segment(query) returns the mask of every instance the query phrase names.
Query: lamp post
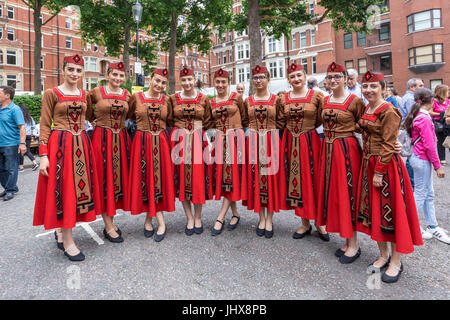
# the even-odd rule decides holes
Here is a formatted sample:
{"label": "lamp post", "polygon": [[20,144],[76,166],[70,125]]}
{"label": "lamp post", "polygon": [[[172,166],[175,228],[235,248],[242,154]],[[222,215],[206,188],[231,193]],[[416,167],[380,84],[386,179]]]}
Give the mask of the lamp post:
{"label": "lamp post", "polygon": [[[136,3],[132,5],[132,9],[133,19],[136,24],[136,64],[138,61],[138,56],[139,36],[139,22],[140,24],[143,9],[141,4],[136,0]],[[136,71],[136,85],[138,82],[138,74]]]}

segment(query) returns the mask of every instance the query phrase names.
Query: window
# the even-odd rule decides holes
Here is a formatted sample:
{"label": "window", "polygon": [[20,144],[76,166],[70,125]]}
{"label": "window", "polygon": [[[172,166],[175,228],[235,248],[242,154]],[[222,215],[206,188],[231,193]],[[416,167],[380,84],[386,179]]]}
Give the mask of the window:
{"label": "window", "polygon": [[380,56],[380,69],[383,70],[391,70],[391,57],[390,55],[386,55],[384,56]]}
{"label": "window", "polygon": [[86,47],[88,50],[91,50],[91,45],[92,44],[88,43],[87,42]]}
{"label": "window", "polygon": [[352,40],[352,34],[350,33],[346,33],[348,34],[344,34],[344,49],[352,48],[353,47]]}
{"label": "window", "polygon": [[313,29],[310,30],[311,41],[311,45],[315,45],[315,30]]}
{"label": "window", "polygon": [[40,59],[40,68],[41,70],[44,69],[44,56],[41,56]]}
{"label": "window", "polygon": [[271,79],[276,78],[277,78],[278,73],[277,72],[277,62],[270,62],[269,65],[269,70]]}
{"label": "window", "polygon": [[314,14],[314,3],[309,3],[309,12],[312,17]]}
{"label": "window", "polygon": [[223,58],[223,64],[226,64],[227,62],[227,52],[225,51],[222,52]]}
{"label": "window", "polygon": [[97,71],[97,58],[91,57],[89,57],[85,59],[86,65],[85,63],[86,71],[98,72]]}
{"label": "window", "polygon": [[434,91],[436,87],[436,86],[441,85],[443,84],[443,80],[441,79],[433,79],[435,80],[430,80],[430,87],[433,92],[434,92]]}
{"label": "window", "polygon": [[45,91],[44,90],[44,80],[46,79],[42,78],[41,79],[41,92]]}
{"label": "window", "polygon": [[7,17],[10,19],[14,19],[14,8],[9,6],[7,8]]}
{"label": "window", "polygon": [[277,44],[275,38],[272,37],[268,39],[269,53],[275,52],[277,50],[277,46],[276,46]]}
{"label": "window", "polygon": [[239,68],[238,71],[238,79],[240,80],[237,80],[241,83],[245,82],[245,69],[243,68]]}
{"label": "window", "polygon": [[66,36],[66,48],[67,48],[71,49],[72,47],[72,37]]}
{"label": "window", "polygon": [[306,31],[302,32],[300,34],[300,48],[306,47],[307,46],[306,37]]}
{"label": "window", "polygon": [[17,76],[15,75],[7,75],[7,84],[5,85],[13,87],[15,90],[16,88],[17,80]]}
{"label": "window", "polygon": [[379,31],[379,40],[381,41],[385,40],[389,40],[390,38],[390,24],[382,24]]}
{"label": "window", "polygon": [[99,48],[98,47],[96,43],[93,44],[94,48],[93,51],[96,52],[97,52]]}
{"label": "window", "polygon": [[250,58],[250,55],[249,44],[246,44],[245,47],[245,58],[248,59]]}
{"label": "window", "polygon": [[0,27],[0,39],[4,38],[3,37],[3,29],[4,28]]}
{"label": "window", "polygon": [[292,49],[296,49],[297,47],[296,34],[293,34],[292,37]]}
{"label": "window", "polygon": [[408,33],[424,30],[432,28],[437,28],[441,27],[441,9],[435,9],[433,10],[425,11],[413,14],[407,17]]}
{"label": "window", "polygon": [[348,71],[348,69],[352,69],[354,68],[354,64],[353,60],[348,60],[346,61],[345,62],[345,66]]}
{"label": "window", "polygon": [[302,58],[301,60],[301,64],[305,73],[308,73],[308,67],[307,58]]}
{"label": "window", "polygon": [[[0,65],[4,63],[3,60],[3,52],[4,51],[0,50]],[[0,85],[2,85],[3,81],[3,80],[1,77],[0,80],[1,78]]]}
{"label": "window", "polygon": [[0,4],[0,17],[3,17],[3,6],[4,5]]}
{"label": "window", "polygon": [[443,50],[443,44],[435,44],[433,45],[424,46],[420,47],[417,47],[409,49],[409,66],[424,64],[435,63],[441,63],[443,60],[442,54]]}
{"label": "window", "polygon": [[317,70],[316,57],[312,57],[312,72],[313,74],[317,73]]}
{"label": "window", "polygon": [[15,40],[15,33],[14,29],[8,28],[7,32],[8,34],[7,36],[8,40],[13,41]]}
{"label": "window", "polygon": [[359,32],[357,32],[357,46],[365,46],[366,44],[366,37],[365,33]]}
{"label": "window", "polygon": [[250,67],[247,67],[246,70],[246,81],[248,82],[250,79]]}
{"label": "window", "polygon": [[72,23],[72,22],[71,18],[67,17],[65,19],[65,28],[70,29],[71,29]]}
{"label": "window", "polygon": [[[221,53],[218,53],[217,56],[218,65],[222,64],[221,63]],[[184,63],[183,64],[184,66]]]}
{"label": "window", "polygon": [[367,59],[363,58],[365,59],[358,59],[358,64],[359,74],[365,74],[363,73],[367,72]]}
{"label": "window", "polygon": [[244,45],[239,45],[237,46],[238,54],[238,59],[243,59],[244,57]]}

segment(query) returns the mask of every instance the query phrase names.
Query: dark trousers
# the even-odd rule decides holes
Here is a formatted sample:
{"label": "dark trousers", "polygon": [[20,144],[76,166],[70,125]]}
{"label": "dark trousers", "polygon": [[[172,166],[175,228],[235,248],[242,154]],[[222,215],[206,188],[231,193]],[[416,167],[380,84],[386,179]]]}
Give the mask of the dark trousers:
{"label": "dark trousers", "polygon": [[412,188],[414,191],[414,172],[412,166],[410,165],[409,158],[406,162],[406,166],[409,177],[411,182]]}
{"label": "dark trousers", "polygon": [[24,159],[25,154],[31,161],[33,161],[35,160],[34,156],[31,151],[30,144],[31,146],[31,141],[32,137],[27,135],[26,138],[26,142],[27,152],[23,155],[19,154],[19,165],[23,165]]}
{"label": "dark trousers", "polygon": [[14,193],[18,192],[17,182],[18,176],[18,146],[9,146],[7,147],[0,147],[0,183],[7,193]]}
{"label": "dark trousers", "polygon": [[444,161],[446,157],[445,158],[445,153],[446,151],[444,147],[442,145],[447,135],[443,132],[436,132],[437,142],[437,148],[438,154],[440,161]]}

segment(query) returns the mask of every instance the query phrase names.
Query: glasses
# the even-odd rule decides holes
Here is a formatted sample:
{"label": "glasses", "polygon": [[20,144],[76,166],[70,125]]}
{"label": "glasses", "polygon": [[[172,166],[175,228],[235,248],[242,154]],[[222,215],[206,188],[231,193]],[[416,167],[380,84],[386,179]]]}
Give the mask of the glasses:
{"label": "glasses", "polygon": [[261,81],[267,78],[265,77],[267,76],[261,75],[263,76],[254,76],[252,79],[255,81],[261,80]]}
{"label": "glasses", "polygon": [[343,78],[343,75],[329,75],[325,77],[327,78],[326,79],[331,81],[331,80],[335,79],[337,81]]}

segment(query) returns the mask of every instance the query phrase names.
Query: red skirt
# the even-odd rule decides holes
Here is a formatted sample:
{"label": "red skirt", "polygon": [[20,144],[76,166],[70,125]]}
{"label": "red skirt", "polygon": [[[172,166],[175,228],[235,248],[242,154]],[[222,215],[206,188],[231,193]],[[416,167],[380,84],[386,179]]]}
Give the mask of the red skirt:
{"label": "red skirt", "polygon": [[175,197],[173,165],[171,160],[169,144],[169,137],[167,131],[160,132],[159,135],[154,135],[149,132],[140,131],[138,130],[133,140],[131,155],[130,178],[129,182],[130,188],[130,209],[133,216],[147,211],[151,217],[155,217],[157,212],[165,211],[170,212],[175,211]]}
{"label": "red skirt", "polygon": [[216,131],[216,134],[214,142],[214,147],[212,154],[215,160],[213,167],[212,177],[215,177],[213,185],[215,192],[215,200],[220,200],[222,196],[231,201],[247,200],[247,175],[245,163],[245,134],[243,130],[244,129],[228,130],[228,143],[231,145],[227,145],[227,137],[220,131]]}
{"label": "red skirt", "polygon": [[398,154],[394,154],[389,164],[387,172],[383,177],[383,187],[379,188],[373,185],[374,169],[379,156],[373,156],[368,159],[363,161],[358,188],[357,208],[358,208],[357,230],[368,235],[374,240],[380,242],[391,242],[396,244],[396,251],[403,254],[407,254],[414,251],[414,245],[418,246],[423,244],[419,221],[412,188],[408,174],[404,163]]}
{"label": "red skirt", "polygon": [[297,136],[293,136],[291,131],[285,129],[281,143],[280,162],[279,192],[280,204],[281,210],[288,210],[295,209],[295,215],[307,219],[312,220],[316,220],[316,205],[319,182],[319,166],[321,146],[321,140],[315,129]]}
{"label": "red skirt", "polygon": [[246,205],[248,210],[252,210],[257,213],[261,213],[261,208],[267,208],[268,212],[279,212],[280,208],[279,193],[277,189],[279,177],[279,168],[280,140],[278,135],[278,131],[270,131],[265,135],[261,135],[257,132],[253,130],[249,130],[249,134],[246,140],[246,155],[247,177],[247,199],[242,202],[245,207]]}
{"label": "red skirt", "polygon": [[213,179],[212,175],[213,169],[213,165],[211,161],[211,155],[208,143],[203,137],[203,130],[195,130],[189,134],[185,129],[174,128],[171,133],[170,138],[171,158],[174,163],[174,180],[176,195],[181,202],[190,201],[195,204],[205,204],[206,200],[213,200]]}
{"label": "red skirt", "polygon": [[101,203],[101,212],[107,214],[107,216],[115,216],[118,208],[129,212],[130,192],[128,185],[129,174],[130,148],[131,142],[126,129],[122,129],[119,133],[115,133],[110,129],[102,127],[96,127],[93,133],[92,138],[93,151],[95,155],[98,180],[98,187],[103,200]]}
{"label": "red skirt", "polygon": [[323,141],[322,146],[321,159],[319,175],[319,189],[317,207],[317,214],[316,223],[321,226],[326,225],[327,232],[334,233],[339,233],[342,238],[353,238],[353,232],[356,231],[357,195],[357,185],[359,180],[359,176],[361,160],[361,149],[356,137],[337,138],[331,143]]}
{"label": "red skirt", "polygon": [[79,135],[73,135],[68,131],[53,130],[50,136],[48,144],[48,158],[49,162],[48,177],[39,174],[33,221],[33,226],[44,225],[44,229],[64,228],[69,229],[75,227],[76,222],[90,222],[96,220],[96,214],[101,214],[101,198],[99,190],[95,185],[98,180],[94,156],[90,139],[85,130]]}

